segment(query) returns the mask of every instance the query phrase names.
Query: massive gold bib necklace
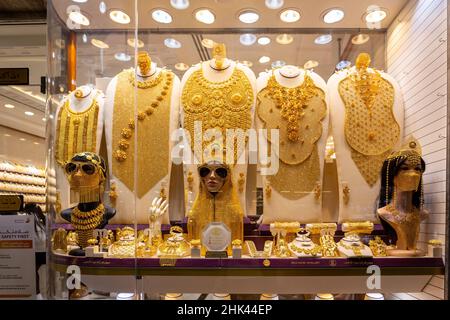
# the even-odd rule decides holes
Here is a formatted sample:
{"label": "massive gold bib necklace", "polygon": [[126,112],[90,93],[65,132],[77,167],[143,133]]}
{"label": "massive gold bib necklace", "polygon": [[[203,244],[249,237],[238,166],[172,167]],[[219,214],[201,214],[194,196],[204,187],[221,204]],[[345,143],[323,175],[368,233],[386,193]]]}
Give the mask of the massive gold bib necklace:
{"label": "massive gold bib necklace", "polygon": [[70,160],[74,154],[81,152],[96,152],[97,128],[99,105],[95,96],[92,100],[91,104],[86,110],[79,112],[73,111],[70,107],[70,99],[68,98],[58,112],[55,149],[55,157],[58,164],[63,166],[65,162]]}

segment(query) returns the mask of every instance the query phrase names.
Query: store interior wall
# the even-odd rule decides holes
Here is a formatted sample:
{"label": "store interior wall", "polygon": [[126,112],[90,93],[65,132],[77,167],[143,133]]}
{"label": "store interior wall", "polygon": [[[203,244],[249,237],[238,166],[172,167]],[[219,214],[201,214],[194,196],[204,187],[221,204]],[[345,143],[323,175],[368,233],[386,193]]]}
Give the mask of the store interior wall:
{"label": "store interior wall", "polygon": [[[422,148],[422,155],[426,163],[426,170],[423,176],[425,202],[425,206],[431,213],[428,219],[421,226],[419,242],[420,247],[426,248],[429,239],[440,239],[445,245],[446,237],[445,231],[446,225],[446,189],[447,127],[447,0],[432,1],[415,0],[408,3],[389,28],[387,34],[386,54],[387,70],[399,83],[402,89],[405,108],[405,137],[412,135],[418,140]],[[437,276],[423,291],[443,300],[444,296],[443,277]]]}

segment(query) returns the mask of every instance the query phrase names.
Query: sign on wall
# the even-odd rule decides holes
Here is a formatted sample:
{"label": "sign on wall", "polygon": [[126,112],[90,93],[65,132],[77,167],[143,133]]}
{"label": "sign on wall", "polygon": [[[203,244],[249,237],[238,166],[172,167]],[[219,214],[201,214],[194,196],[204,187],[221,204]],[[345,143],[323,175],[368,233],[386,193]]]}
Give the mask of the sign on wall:
{"label": "sign on wall", "polygon": [[0,68],[0,85],[29,85],[29,68]]}

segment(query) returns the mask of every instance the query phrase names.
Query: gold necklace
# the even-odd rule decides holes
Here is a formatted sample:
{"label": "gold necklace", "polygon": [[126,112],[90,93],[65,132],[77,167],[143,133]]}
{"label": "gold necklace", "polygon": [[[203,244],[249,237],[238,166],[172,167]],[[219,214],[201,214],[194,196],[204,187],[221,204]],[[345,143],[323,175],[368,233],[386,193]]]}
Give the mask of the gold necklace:
{"label": "gold necklace", "polygon": [[72,208],[71,223],[76,230],[89,230],[94,229],[99,226],[103,218],[105,210],[104,206],[101,202],[95,209],[85,212],[78,209],[78,207]]}
{"label": "gold necklace", "polygon": [[382,239],[378,236],[376,236],[374,240],[370,240],[369,242],[369,246],[374,256],[383,256],[381,257],[387,256],[387,251],[386,253],[387,246]]}
{"label": "gold necklace", "polygon": [[322,250],[321,246],[317,245],[316,244],[313,248],[309,249],[296,246],[294,243],[291,243],[289,247],[291,247],[289,248],[295,252],[300,253],[302,253],[308,255],[316,256]]}
{"label": "gold necklace", "polygon": [[148,80],[141,81],[136,79],[136,76],[135,72],[130,72],[129,75],[129,80],[133,87],[137,87],[141,89],[146,89],[151,88],[157,85],[161,82],[162,78],[162,72],[159,72],[157,76]]}
{"label": "gold necklace", "polygon": [[[361,250],[365,248],[365,246],[363,243],[359,242],[358,244],[353,245],[348,245],[344,244],[344,241],[346,240],[341,240],[340,242],[339,240],[339,245],[348,250],[352,250],[353,251],[355,255],[360,256],[362,255]],[[355,243],[354,241],[353,243]]]}
{"label": "gold necklace", "polygon": [[63,166],[65,162],[70,160],[73,154],[81,152],[96,152],[97,128],[99,106],[96,95],[92,100],[91,104],[86,110],[79,112],[73,111],[70,107],[70,99],[67,99],[58,113],[56,134],[55,153],[55,157],[58,164]]}
{"label": "gold necklace", "polygon": [[393,217],[396,223],[403,224],[415,224],[420,223],[420,213],[416,210],[412,212],[405,212],[403,213],[398,210],[393,204],[388,204],[385,208]]}

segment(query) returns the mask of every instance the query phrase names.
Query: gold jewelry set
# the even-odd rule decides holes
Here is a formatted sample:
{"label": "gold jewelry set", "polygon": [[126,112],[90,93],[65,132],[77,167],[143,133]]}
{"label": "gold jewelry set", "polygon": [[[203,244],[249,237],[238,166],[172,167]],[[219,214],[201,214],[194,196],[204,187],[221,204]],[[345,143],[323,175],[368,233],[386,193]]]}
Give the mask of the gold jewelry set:
{"label": "gold jewelry set", "polygon": [[300,254],[315,256],[316,256],[323,251],[322,250],[321,246],[312,244],[311,248],[302,247],[296,246],[292,241],[289,245],[289,248],[290,250]]}
{"label": "gold jewelry set", "polygon": [[91,104],[86,110],[79,112],[72,110],[70,106],[70,99],[67,99],[58,112],[56,133],[55,154],[57,163],[62,166],[71,159],[74,154],[81,152],[95,152],[97,144],[97,126],[99,109],[99,105],[97,101],[97,97],[93,97]]}
{"label": "gold jewelry set", "polygon": [[[320,183],[320,162],[317,147],[317,141],[322,137],[322,121],[328,113],[323,90],[316,86],[310,75],[306,73],[302,84],[292,88],[284,87],[277,82],[275,74],[271,75],[265,88],[259,92],[257,99],[257,114],[266,129],[280,129],[279,160],[279,169],[276,175],[267,177],[268,184],[285,197],[293,201],[314,192],[316,199],[320,199],[321,188]],[[268,133],[268,142],[272,143]]]}
{"label": "gold jewelry set", "polygon": [[101,203],[94,209],[86,212],[82,211],[77,207],[73,207],[71,218],[71,223],[77,231],[80,230],[92,230],[99,226],[103,219],[105,211],[105,206]]}
{"label": "gold jewelry set", "polygon": [[[126,185],[130,190],[134,190],[134,173],[135,139],[137,143],[137,156],[138,160],[137,171],[139,169],[136,194],[140,199],[163,178],[167,175],[169,159],[169,143],[160,143],[170,139],[170,104],[174,75],[171,71],[161,70],[154,78],[144,81],[137,81],[134,69],[129,69],[120,73],[117,77],[117,84],[114,101],[113,124],[113,139],[112,144],[116,148],[113,155],[114,159],[112,166],[113,175]],[[137,108],[137,124],[135,122],[133,105]],[[137,139],[132,138],[137,130]]]}
{"label": "gold jewelry set", "polygon": [[370,240],[369,243],[369,247],[375,257],[383,257],[387,256],[387,250],[386,252],[387,247],[386,243],[378,236],[376,236],[374,240]]}
{"label": "gold jewelry set", "polygon": [[361,242],[351,242],[351,244],[346,244],[347,241],[343,239],[338,242],[338,245],[344,248],[344,249],[353,251],[353,253],[357,256],[362,256],[362,251],[360,250],[363,250],[367,247]]}

